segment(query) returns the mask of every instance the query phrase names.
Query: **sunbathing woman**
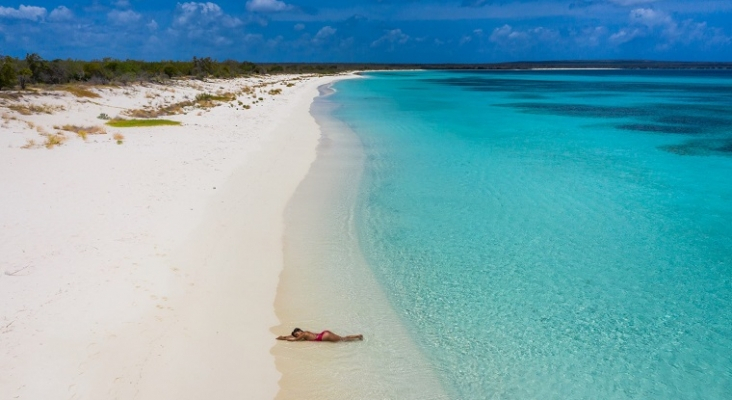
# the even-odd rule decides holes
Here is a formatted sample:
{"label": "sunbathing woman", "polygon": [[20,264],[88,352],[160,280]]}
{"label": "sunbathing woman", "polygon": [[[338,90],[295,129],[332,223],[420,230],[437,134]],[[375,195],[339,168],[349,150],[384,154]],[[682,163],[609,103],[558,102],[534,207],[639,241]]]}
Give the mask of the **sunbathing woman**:
{"label": "sunbathing woman", "polygon": [[319,333],[316,333],[308,331],[304,331],[299,328],[295,328],[290,335],[277,337],[277,340],[297,341],[319,341],[331,342],[350,341],[363,340],[363,334],[345,336],[342,337],[328,330],[325,330]]}

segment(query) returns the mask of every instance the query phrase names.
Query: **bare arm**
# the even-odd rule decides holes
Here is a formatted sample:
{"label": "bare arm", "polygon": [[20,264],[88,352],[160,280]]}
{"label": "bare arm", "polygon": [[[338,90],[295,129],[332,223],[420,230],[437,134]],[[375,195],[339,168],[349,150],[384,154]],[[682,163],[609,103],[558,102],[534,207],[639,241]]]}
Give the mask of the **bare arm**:
{"label": "bare arm", "polygon": [[298,338],[295,337],[291,335],[286,335],[288,336],[279,336],[276,338],[277,340],[296,341],[300,341],[305,340],[304,335],[302,335]]}

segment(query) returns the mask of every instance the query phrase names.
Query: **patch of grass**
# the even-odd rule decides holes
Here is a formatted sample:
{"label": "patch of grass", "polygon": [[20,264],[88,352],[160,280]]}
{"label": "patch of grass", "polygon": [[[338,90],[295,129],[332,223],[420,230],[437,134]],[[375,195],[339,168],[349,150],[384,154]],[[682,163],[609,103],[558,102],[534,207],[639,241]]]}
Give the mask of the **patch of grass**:
{"label": "patch of grass", "polygon": [[115,119],[108,122],[107,121],[107,125],[114,127],[122,128],[131,127],[149,127],[156,126],[177,125],[181,125],[181,123],[177,121],[168,120],[162,119],[129,119],[131,120],[123,119]]}
{"label": "patch of grass", "polygon": [[74,125],[70,125],[66,124],[59,129],[77,133],[80,131],[85,131],[89,134],[105,134],[107,133],[104,127],[100,126],[91,126],[85,127]]}
{"label": "patch of grass", "polygon": [[47,149],[51,149],[54,147],[59,146],[65,142],[67,138],[62,134],[48,134],[44,136],[46,136],[46,140],[43,144]]}
{"label": "patch of grass", "polygon": [[99,94],[79,85],[63,85],[58,87],[59,91],[60,90],[66,91],[78,97],[98,98],[101,97]]}
{"label": "patch of grass", "polygon": [[43,113],[48,114],[52,114],[56,111],[65,109],[61,106],[56,106],[45,104],[35,105],[37,104],[10,104],[8,108],[19,113],[23,115],[41,114]]}
{"label": "patch of grass", "polygon": [[271,95],[278,95],[282,93],[282,89],[278,88],[276,89],[271,89],[268,93]]}
{"label": "patch of grass", "polygon": [[195,100],[199,102],[207,101],[211,101],[212,100],[214,96],[212,94],[208,93],[200,93],[196,95]]}
{"label": "patch of grass", "polygon": [[227,93],[210,94],[212,93],[200,93],[196,95],[196,101],[200,106],[205,107],[209,103],[213,103],[211,102],[218,101],[227,102],[236,100],[236,94],[225,92]]}
{"label": "patch of grass", "polygon": [[31,149],[37,147],[35,140],[31,139],[29,139],[26,143],[25,145],[21,146],[21,149]]}
{"label": "patch of grass", "polygon": [[190,101],[184,101],[160,107],[156,109],[142,109],[128,110],[124,113],[134,118],[155,118],[161,116],[181,114],[185,112],[185,107],[191,107],[195,106],[195,103]]}
{"label": "patch of grass", "polygon": [[134,118],[155,118],[161,116],[174,115],[186,113],[186,107],[212,108],[220,104],[216,102],[228,102],[236,100],[236,95],[227,92],[214,95],[209,93],[199,93],[193,101],[188,100],[167,105],[152,109],[147,108],[130,110],[125,111],[124,114]]}
{"label": "patch of grass", "polygon": [[22,98],[23,97],[23,93],[19,92],[9,92],[3,91],[5,92],[0,92],[0,98],[14,100],[18,100]]}
{"label": "patch of grass", "polygon": [[105,134],[107,133],[104,127],[100,126],[93,126],[85,127],[73,125],[68,125],[68,124],[61,127],[54,127],[57,129],[63,130],[76,133],[80,137],[84,140],[86,140],[88,135],[92,135]]}
{"label": "patch of grass", "polygon": [[113,136],[113,138],[116,142],[119,145],[123,144],[124,139],[125,139],[124,135],[123,135],[119,133],[115,133]]}
{"label": "patch of grass", "polygon": [[163,114],[159,113],[159,110],[137,109],[127,110],[123,113],[126,115],[135,118],[154,118],[158,116]]}

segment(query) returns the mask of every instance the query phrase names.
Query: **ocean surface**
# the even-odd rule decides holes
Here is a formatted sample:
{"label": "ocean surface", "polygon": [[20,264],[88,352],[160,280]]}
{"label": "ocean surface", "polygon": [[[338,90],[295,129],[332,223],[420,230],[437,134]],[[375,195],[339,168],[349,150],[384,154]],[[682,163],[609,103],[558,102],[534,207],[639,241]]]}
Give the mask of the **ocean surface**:
{"label": "ocean surface", "polygon": [[[367,336],[363,345],[343,346],[337,353],[351,369],[353,386],[402,385],[399,390],[380,389],[363,398],[419,398],[420,382],[396,378],[414,356],[397,352],[407,340],[424,361],[419,379],[437,380],[448,398],[460,399],[730,399],[732,391],[732,71],[642,71],[598,70],[590,71],[401,72],[367,73],[364,78],[336,82],[333,93],[318,100],[322,111],[357,137],[350,169],[353,173],[343,181],[355,193],[336,206],[344,233],[318,243],[314,238],[302,246],[307,252],[321,244],[337,252],[339,240],[351,240],[358,248],[331,261],[333,268],[312,285],[330,282],[344,293],[331,295],[330,314],[303,321],[359,330]],[[368,270],[368,278],[348,278],[349,259],[356,251]],[[380,320],[385,311],[368,311],[377,302],[367,296],[379,290],[395,321]],[[353,361],[381,368],[382,377],[365,375]],[[343,314],[337,307],[350,301],[360,308]],[[400,324],[398,340],[391,341],[389,324]],[[378,289],[356,292],[372,277]]]}

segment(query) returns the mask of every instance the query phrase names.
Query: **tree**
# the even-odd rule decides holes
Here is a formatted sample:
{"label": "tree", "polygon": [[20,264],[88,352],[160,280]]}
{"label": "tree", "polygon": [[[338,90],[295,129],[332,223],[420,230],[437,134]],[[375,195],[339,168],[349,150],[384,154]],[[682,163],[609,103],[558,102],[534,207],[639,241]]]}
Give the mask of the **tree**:
{"label": "tree", "polygon": [[209,57],[202,58],[198,58],[194,56],[192,61],[193,65],[192,72],[195,76],[199,78],[203,78],[207,76],[212,75],[214,71],[213,64],[216,62]]}
{"label": "tree", "polygon": [[22,68],[20,72],[18,78],[22,90],[25,90],[27,82],[29,81],[32,75],[32,71],[28,68]]}
{"label": "tree", "polygon": [[48,68],[46,61],[36,53],[28,53],[25,59],[27,67],[31,70],[31,78],[36,82],[43,82],[43,76]]}
{"label": "tree", "polygon": [[163,69],[163,72],[169,77],[167,78],[171,78],[178,75],[180,73],[179,72],[176,67],[171,64],[167,64]]}
{"label": "tree", "polygon": [[270,67],[267,72],[272,74],[277,73],[281,73],[285,70],[284,69],[283,67],[279,65],[275,65],[275,66]]}
{"label": "tree", "polygon": [[83,64],[84,79],[88,81],[104,82],[108,81],[107,73],[100,62],[96,61],[91,61]]}
{"label": "tree", "polygon": [[15,69],[13,65],[13,60],[8,56],[6,56],[0,69],[0,89],[7,88],[12,88],[15,84],[17,78]]}
{"label": "tree", "polygon": [[67,63],[65,61],[57,59],[50,62],[48,66],[48,83],[57,84],[65,83],[69,81],[69,72]]}
{"label": "tree", "polygon": [[254,63],[248,62],[242,62],[239,69],[245,73],[254,73],[257,67]]}

